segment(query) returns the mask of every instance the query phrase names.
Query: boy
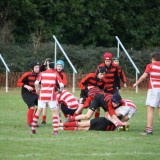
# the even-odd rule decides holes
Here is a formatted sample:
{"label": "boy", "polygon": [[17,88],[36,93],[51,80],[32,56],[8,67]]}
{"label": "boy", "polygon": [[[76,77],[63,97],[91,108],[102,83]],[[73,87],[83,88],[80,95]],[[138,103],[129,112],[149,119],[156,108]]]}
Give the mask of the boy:
{"label": "boy", "polygon": [[39,66],[40,66],[39,62],[32,62],[31,65],[31,71],[24,73],[20,79],[18,80],[17,85],[19,87],[21,87],[21,94],[24,101],[27,105],[28,106],[27,119],[27,125],[30,126],[31,126],[32,121],[34,112],[34,109],[38,102],[38,94],[36,94],[36,92],[35,88],[34,83],[36,80],[38,76],[39,72]]}
{"label": "boy", "polygon": [[[40,73],[36,81],[35,80],[36,92],[39,93],[38,106],[37,112],[36,113],[33,118],[32,128],[31,130],[33,134],[36,133],[36,128],[39,117],[42,111],[42,109],[46,107],[46,105],[49,105],[52,111],[53,127],[53,134],[56,135],[58,134],[58,127],[59,113],[59,109],[57,105],[56,94],[56,83],[58,83],[60,87],[61,92],[62,91],[64,86],[61,79],[57,73],[53,70],[54,66],[53,64],[54,62],[50,60],[49,59],[46,63],[46,70]],[[41,87],[39,91],[39,86],[41,83]]]}
{"label": "boy", "polygon": [[143,134],[144,135],[152,135],[153,133],[153,129],[152,129],[154,114],[154,109],[156,108],[158,109],[159,117],[160,115],[160,53],[158,52],[156,52],[151,55],[151,63],[147,65],[145,70],[143,74],[138,80],[137,82],[133,84],[133,87],[135,87],[139,85],[140,83],[148,77],[149,81],[148,86],[148,91],[146,100],[147,110],[147,123],[146,128]]}

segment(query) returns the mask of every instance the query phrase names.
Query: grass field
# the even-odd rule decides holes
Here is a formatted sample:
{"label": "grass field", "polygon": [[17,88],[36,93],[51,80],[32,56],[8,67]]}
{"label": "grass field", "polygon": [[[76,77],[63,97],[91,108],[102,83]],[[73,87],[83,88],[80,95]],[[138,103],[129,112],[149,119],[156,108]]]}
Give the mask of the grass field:
{"label": "grass field", "polygon": [[[113,132],[91,131],[78,131],[74,132],[64,131],[60,131],[58,136],[52,136],[51,115],[49,109],[48,112],[47,126],[40,126],[37,130],[37,135],[30,135],[30,129],[26,125],[26,112],[27,108],[24,102],[22,101],[19,89],[13,89],[6,93],[4,88],[0,88],[0,160],[44,160],[109,160],[136,160],[134,159],[143,160],[160,160],[159,144],[160,146],[160,121],[158,118],[157,112],[155,112],[154,128],[154,134],[150,136],[145,136],[138,134],[143,131],[146,123],[146,110],[144,104],[145,103],[146,91],[140,91],[136,94],[134,90],[126,91],[122,91],[122,98],[128,98],[134,101],[137,106],[138,110],[136,114],[130,121],[130,130],[127,132]],[[78,92],[75,94],[78,95]],[[101,114],[103,114],[103,110]]]}

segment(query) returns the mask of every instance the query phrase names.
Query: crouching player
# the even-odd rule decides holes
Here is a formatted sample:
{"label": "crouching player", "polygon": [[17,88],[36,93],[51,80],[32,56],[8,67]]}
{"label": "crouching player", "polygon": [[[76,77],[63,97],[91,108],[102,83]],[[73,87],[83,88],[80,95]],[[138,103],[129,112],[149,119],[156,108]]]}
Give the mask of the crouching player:
{"label": "crouching player", "polygon": [[[136,105],[133,103],[134,102],[128,99],[123,99],[121,103],[121,106],[116,109],[115,112],[118,117],[120,117],[120,118],[122,122],[126,122],[130,120],[132,116],[136,113],[137,109]],[[129,125],[127,126],[121,126],[116,129],[119,131],[123,130],[124,131],[128,131],[129,127]]]}
{"label": "crouching player", "polygon": [[[53,134],[56,135],[58,134],[58,127],[59,113],[59,109],[57,105],[56,94],[55,90],[56,86],[57,81],[58,82],[61,90],[63,90],[64,84],[63,86],[62,80],[54,70],[53,72],[54,64],[53,66],[53,61],[49,60],[46,63],[46,71],[41,72],[38,77],[36,81],[35,82],[36,91],[37,93],[40,92],[39,95],[38,104],[38,108],[36,113],[33,118],[32,127],[31,131],[33,132],[31,133],[36,133],[36,126],[40,115],[42,111],[42,109],[46,107],[46,105],[49,105],[52,111],[53,125],[54,129],[53,130]],[[41,84],[41,88],[39,92],[39,84]]]}
{"label": "crouching player", "polygon": [[73,116],[79,105],[77,98],[72,94],[68,91],[67,90],[63,90],[63,91],[57,94],[57,98],[58,104],[59,104],[62,111],[66,119],[68,116]]}

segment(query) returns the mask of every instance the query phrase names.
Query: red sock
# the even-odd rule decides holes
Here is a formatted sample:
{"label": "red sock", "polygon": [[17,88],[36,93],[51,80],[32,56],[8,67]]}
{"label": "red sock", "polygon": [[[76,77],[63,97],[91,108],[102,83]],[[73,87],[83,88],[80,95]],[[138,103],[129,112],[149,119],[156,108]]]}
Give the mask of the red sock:
{"label": "red sock", "polygon": [[66,122],[62,125],[65,127],[77,127],[77,122]]}
{"label": "red sock", "polygon": [[46,116],[44,114],[42,117],[42,121],[46,122]]}
{"label": "red sock", "polygon": [[34,112],[34,108],[30,108],[29,110],[28,108],[27,119],[27,125],[31,125],[33,117]]}
{"label": "red sock", "polygon": [[146,131],[150,133],[151,132],[153,131],[151,127],[146,127]]}
{"label": "red sock", "polygon": [[65,130],[76,131],[77,129],[77,127],[64,127],[63,130]]}
{"label": "red sock", "polygon": [[95,118],[99,118],[100,114],[100,112],[95,111]]}
{"label": "red sock", "polygon": [[72,116],[70,117],[69,118],[70,121],[75,121],[75,116]]}
{"label": "red sock", "polygon": [[114,126],[119,127],[123,125],[119,122],[117,121],[113,123],[116,125]]}

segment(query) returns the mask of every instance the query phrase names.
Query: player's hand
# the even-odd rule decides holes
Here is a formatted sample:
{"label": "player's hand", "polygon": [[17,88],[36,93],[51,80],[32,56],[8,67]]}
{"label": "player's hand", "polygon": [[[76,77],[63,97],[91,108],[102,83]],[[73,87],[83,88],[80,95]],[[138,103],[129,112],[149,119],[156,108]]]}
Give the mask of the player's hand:
{"label": "player's hand", "polygon": [[128,126],[130,124],[127,122],[122,122],[123,127],[124,126]]}
{"label": "player's hand", "polygon": [[127,84],[125,82],[123,86],[125,87],[123,88],[127,88]]}
{"label": "player's hand", "polygon": [[26,85],[25,84],[25,88],[29,90],[27,91],[32,91],[33,89],[33,87]]}
{"label": "player's hand", "polygon": [[134,82],[133,87],[136,87],[137,85],[137,83],[135,83]]}

